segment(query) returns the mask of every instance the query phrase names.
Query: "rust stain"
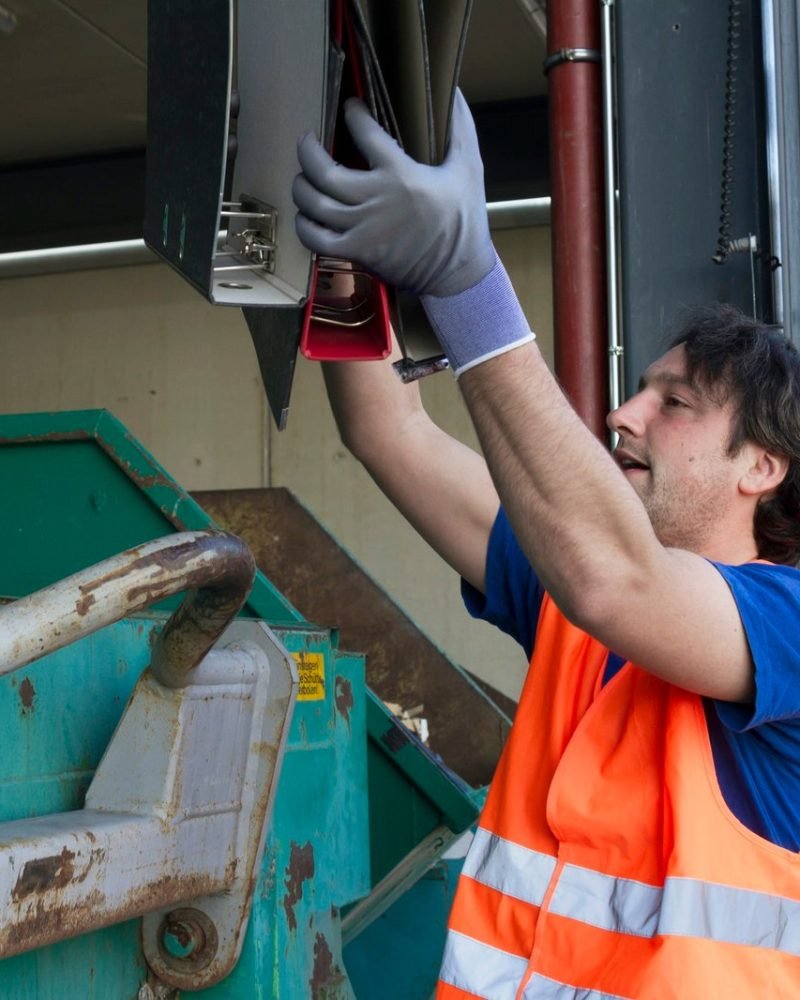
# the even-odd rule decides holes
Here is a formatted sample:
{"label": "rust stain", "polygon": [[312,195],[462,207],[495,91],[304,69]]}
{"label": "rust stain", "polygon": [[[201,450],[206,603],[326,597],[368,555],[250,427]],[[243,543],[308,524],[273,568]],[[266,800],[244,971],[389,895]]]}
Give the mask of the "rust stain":
{"label": "rust stain", "polygon": [[168,921],[167,928],[171,934],[173,934],[183,948],[196,949],[195,931],[184,923],[173,921]]}
{"label": "rust stain", "polygon": [[68,441],[88,440],[92,437],[91,433],[81,429],[77,429],[66,432],[51,432],[44,434],[35,434],[3,437],[3,444],[29,444]]}
{"label": "rust stain", "polygon": [[[253,556],[246,550],[242,551],[240,539],[221,532],[214,532],[204,540],[183,542],[145,556],[138,555],[144,545],[130,549],[130,561],[80,586],[81,593],[87,595],[113,581],[124,578],[131,572],[131,566],[135,561],[138,569],[159,568],[172,573],[180,571],[195,558],[202,553],[202,549],[213,551],[221,568],[218,572],[219,576],[238,574],[243,580],[252,575],[250,564]],[[187,587],[197,586],[207,582],[209,574],[206,566],[199,566],[187,573]],[[157,580],[149,585],[157,588],[163,583]]]}
{"label": "rust stain", "polygon": [[347,678],[340,676],[336,676],[335,683],[335,703],[338,711],[349,724],[350,718],[350,712],[354,704],[354,700],[351,681]]}
{"label": "rust stain", "polygon": [[[132,613],[174,592],[179,582],[179,589],[189,591],[183,603],[170,619],[153,648],[160,669],[186,673],[196,665],[243,604],[250,589],[255,571],[255,564],[251,553],[237,537],[221,532],[214,532],[204,537],[170,545],[165,549],[141,556],[141,546],[129,550],[129,559],[122,564],[82,584],[75,609],[85,615],[96,601],[96,593],[100,588],[128,577],[135,567],[136,576],[129,582],[122,595]],[[148,570],[153,570],[144,582],[139,582]]]}
{"label": "rust stain", "polygon": [[73,879],[73,884],[81,883],[85,881],[94,864],[102,864],[106,859],[107,852],[105,848],[98,848],[91,851],[90,860],[82,872]]}
{"label": "rust stain", "polygon": [[33,704],[36,693],[34,686],[27,676],[22,681],[19,688],[19,695],[22,705],[22,711],[24,715],[33,711]]}
{"label": "rust stain", "polygon": [[19,901],[34,893],[64,888],[73,881],[75,853],[68,850],[65,846],[60,855],[56,855],[29,861],[24,865],[12,892],[13,901]]}
{"label": "rust stain", "polygon": [[[195,874],[179,877],[164,875],[153,883],[132,888],[127,895],[111,904],[100,890],[94,889],[81,899],[67,902],[64,897],[62,879],[58,866],[53,864],[49,872],[42,872],[38,885],[33,885],[33,871],[27,876],[31,894],[23,898],[14,890],[15,911],[11,917],[12,922],[0,929],[0,952],[4,957],[30,950],[113,923],[118,923],[163,907],[174,899],[192,899],[218,892],[221,888],[215,879]],[[45,885],[46,877],[55,871],[57,884]],[[28,868],[27,864],[18,883],[19,888]],[[93,860],[102,852],[92,851]],[[37,859],[33,864],[53,859]],[[60,863],[62,855],[55,859]],[[85,872],[77,880],[85,878]]]}
{"label": "rust stain", "polygon": [[188,495],[177,486],[177,484],[163,474],[147,474],[140,472],[130,461],[124,461],[120,463],[124,468],[126,473],[131,480],[143,490],[161,487],[169,489],[176,497],[181,499]]}
{"label": "rust stain", "polygon": [[78,615],[85,616],[93,605],[96,603],[96,599],[94,595],[90,593],[86,594],[76,602],[76,611]]}
{"label": "rust stain", "polygon": [[192,542],[183,542],[172,547],[171,549],[153,553],[146,557],[140,557],[136,554],[145,546],[136,546],[130,550],[131,561],[125,563],[95,579],[80,586],[81,592],[86,595],[115,580],[123,578],[130,573],[132,560],[140,559],[139,565],[143,568],[153,565],[163,568],[176,570],[182,568],[197,552],[197,544]]}
{"label": "rust stain", "polygon": [[236,857],[226,864],[225,873],[225,884],[229,886],[233,883],[236,877],[239,860]]}
{"label": "rust stain", "polygon": [[[205,912],[189,907],[182,907],[169,912],[162,922],[158,933],[159,949],[162,955],[177,972],[189,974],[197,985],[197,975],[206,971],[216,955],[219,947],[218,933],[214,923]],[[174,936],[188,954],[180,958],[169,957],[163,945],[166,935]]]}
{"label": "rust stain", "polygon": [[314,948],[314,964],[311,978],[309,982],[311,1000],[328,1000],[341,995],[340,990],[345,980],[342,970],[335,962],[329,945],[324,935],[318,932],[315,939]]}
{"label": "rust stain", "polygon": [[47,907],[42,898],[37,899],[33,908],[29,909],[23,918],[10,926],[0,943],[4,956],[39,947],[85,931],[92,925],[92,917],[105,903],[105,897],[100,891],[94,891],[82,903],[70,905],[57,904],[52,908]]}
{"label": "rust stain", "polygon": [[290,859],[286,869],[286,876],[285,880],[286,892],[283,902],[290,930],[296,930],[297,924],[294,908],[302,897],[303,887],[303,882],[313,877],[315,873],[315,868],[313,848],[309,841],[303,847],[291,841],[290,854]]}

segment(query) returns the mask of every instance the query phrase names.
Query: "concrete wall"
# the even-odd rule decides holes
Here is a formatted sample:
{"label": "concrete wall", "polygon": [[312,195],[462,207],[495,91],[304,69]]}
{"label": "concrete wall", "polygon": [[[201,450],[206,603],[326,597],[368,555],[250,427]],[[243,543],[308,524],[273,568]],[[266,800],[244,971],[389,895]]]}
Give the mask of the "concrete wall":
{"label": "concrete wall", "polygon": [[[526,665],[518,646],[489,627],[471,622],[464,613],[453,573],[425,546],[340,445],[326,401],[319,366],[299,361],[287,430],[278,434],[269,416],[249,334],[238,310],[212,307],[165,265],[150,265],[0,280],[0,412],[11,413],[104,407],[112,411],[187,490],[285,486],[296,495],[450,657],[513,698],[518,692]],[[552,338],[549,229],[500,230],[494,238],[546,355],[552,356]],[[432,415],[450,432],[476,447],[475,436],[451,375],[443,373],[423,381],[423,398]]]}

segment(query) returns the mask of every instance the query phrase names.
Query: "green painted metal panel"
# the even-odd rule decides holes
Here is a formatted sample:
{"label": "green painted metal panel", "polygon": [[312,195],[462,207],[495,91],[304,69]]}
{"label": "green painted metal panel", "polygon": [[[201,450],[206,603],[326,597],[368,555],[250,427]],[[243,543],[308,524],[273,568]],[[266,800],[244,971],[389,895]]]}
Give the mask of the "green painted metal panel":
{"label": "green painted metal panel", "polygon": [[367,723],[370,740],[369,769],[372,862],[372,878],[375,885],[429,834],[444,823],[455,833],[464,832],[477,818],[480,807],[480,795],[447,768],[410,732],[397,720],[374,693],[367,690]]}
{"label": "green painted metal panel", "polygon": [[446,767],[416,736],[402,725],[373,693],[369,691],[367,708],[368,728],[369,734],[384,753],[388,755],[396,767],[422,792],[437,806],[443,820],[455,834],[462,832],[474,822],[477,812],[473,789],[457,775]]}
{"label": "green painted metal panel", "polygon": [[386,755],[371,742],[369,758],[370,790],[370,829],[372,881],[375,885],[397,865],[410,851],[441,824],[441,814],[433,803],[417,791]]}
{"label": "green painted metal panel", "polygon": [[0,995],[6,1000],[114,1000],[137,1000],[139,990],[146,978],[146,967],[139,945],[140,921],[135,920],[42,949],[0,961]]}
{"label": "green painted metal panel", "polygon": [[156,624],[163,624],[162,616],[147,616],[137,619],[128,619],[0,679],[0,731],[4,747],[0,759],[0,822],[80,808],[88,785],[140,673],[149,662],[151,633]]}
{"label": "green painted metal panel", "polygon": [[[0,542],[4,556],[0,570],[0,595],[19,597],[131,547],[178,530],[200,530],[216,526],[208,516],[111,413],[101,410],[56,413],[0,416],[0,470],[5,487],[0,496]],[[302,623],[303,618],[263,574],[259,572],[244,612],[275,624]]]}
{"label": "green painted metal panel", "polygon": [[463,860],[438,860],[418,881],[344,949],[344,961],[355,995],[361,1000],[408,1000],[413,997],[428,1000],[434,993],[446,937],[446,926]]}

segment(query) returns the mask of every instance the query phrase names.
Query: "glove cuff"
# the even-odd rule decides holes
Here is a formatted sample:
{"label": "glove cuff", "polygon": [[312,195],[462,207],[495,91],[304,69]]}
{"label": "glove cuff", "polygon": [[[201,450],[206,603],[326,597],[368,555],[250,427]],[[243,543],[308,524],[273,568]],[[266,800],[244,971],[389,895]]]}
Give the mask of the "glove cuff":
{"label": "glove cuff", "polygon": [[503,264],[495,253],[495,263],[490,272],[476,284],[464,291],[446,298],[423,294],[421,301],[430,322],[456,377],[480,363],[536,339],[531,331]]}

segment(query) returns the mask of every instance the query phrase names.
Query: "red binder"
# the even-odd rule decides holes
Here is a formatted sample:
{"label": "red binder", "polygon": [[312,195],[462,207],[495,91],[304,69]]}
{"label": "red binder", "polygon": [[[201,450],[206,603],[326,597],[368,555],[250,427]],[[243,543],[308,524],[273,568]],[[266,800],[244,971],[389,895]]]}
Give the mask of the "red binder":
{"label": "red binder", "polygon": [[[391,330],[387,287],[381,280],[349,261],[319,257],[312,270],[311,294],[305,310],[300,346],[301,353],[309,359],[320,361],[377,360],[387,357],[391,349]],[[333,140],[333,152],[338,161],[352,167],[366,166],[351,143],[341,115],[341,105],[348,96],[364,97],[363,70],[349,6],[345,0],[334,0],[331,4],[331,36],[344,53],[342,88]]]}

